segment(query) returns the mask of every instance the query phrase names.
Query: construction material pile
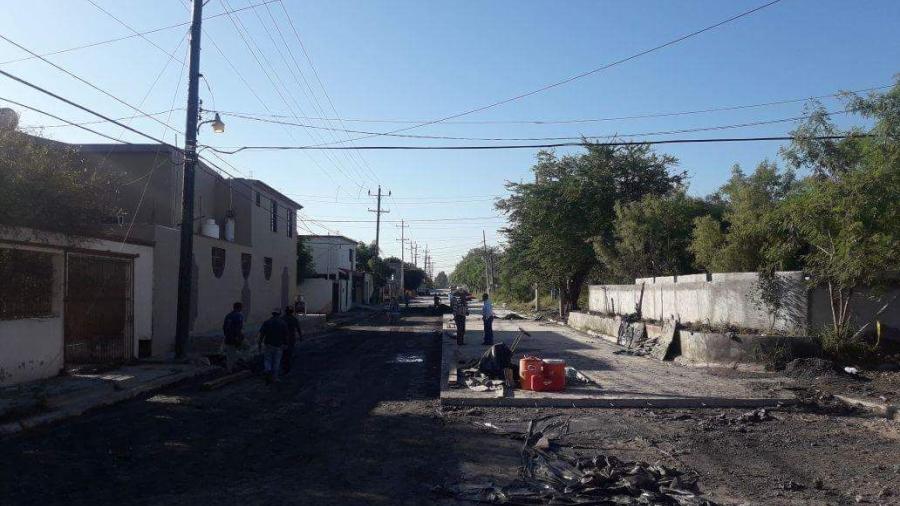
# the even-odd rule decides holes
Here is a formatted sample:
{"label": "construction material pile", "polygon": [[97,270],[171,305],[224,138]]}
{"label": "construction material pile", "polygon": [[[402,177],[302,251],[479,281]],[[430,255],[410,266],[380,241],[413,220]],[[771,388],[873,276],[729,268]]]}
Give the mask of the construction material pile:
{"label": "construction material pile", "polygon": [[528,430],[524,433],[500,429],[501,434],[523,438],[521,478],[505,486],[468,484],[456,486],[449,490],[443,490],[461,499],[492,504],[642,504],[665,505],[714,505],[700,496],[696,476],[688,476],[659,462],[652,464],[640,461],[623,461],[613,456],[597,455],[590,457],[576,456],[565,451],[566,447],[557,442],[569,432],[569,420],[540,419],[529,422]]}

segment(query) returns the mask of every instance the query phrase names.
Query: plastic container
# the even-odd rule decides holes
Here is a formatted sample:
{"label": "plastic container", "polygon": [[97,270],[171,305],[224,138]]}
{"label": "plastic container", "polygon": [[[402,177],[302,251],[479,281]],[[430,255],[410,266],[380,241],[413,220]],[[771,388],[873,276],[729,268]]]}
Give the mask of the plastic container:
{"label": "plastic container", "polygon": [[565,390],[566,384],[566,376],[565,372],[566,364],[564,360],[558,359],[544,359],[542,366],[542,374],[544,381],[544,391],[561,391]]}
{"label": "plastic container", "polygon": [[532,390],[532,378],[535,376],[539,376],[543,382],[543,378],[542,373],[543,363],[540,358],[527,356],[520,359],[519,366],[519,372],[520,388],[528,390]]}
{"label": "plastic container", "polygon": [[539,374],[534,374],[529,377],[528,391],[529,390],[541,392],[547,390],[548,383],[542,374],[538,373]]}
{"label": "plastic container", "polygon": [[220,231],[219,226],[213,218],[208,218],[202,222],[201,231],[201,235],[212,238],[219,239],[220,235]]}

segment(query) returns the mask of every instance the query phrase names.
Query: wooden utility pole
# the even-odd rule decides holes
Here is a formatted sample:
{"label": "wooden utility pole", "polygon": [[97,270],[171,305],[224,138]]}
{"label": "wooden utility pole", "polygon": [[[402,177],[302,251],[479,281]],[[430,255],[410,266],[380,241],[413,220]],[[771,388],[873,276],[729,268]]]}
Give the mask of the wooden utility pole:
{"label": "wooden utility pole", "polygon": [[405,294],[405,281],[404,277],[405,265],[404,267],[405,259],[404,253],[405,251],[405,243],[409,240],[405,238],[405,230],[407,227],[404,220],[401,220],[401,224],[398,226],[401,230],[401,237],[399,240],[401,243],[401,254],[400,277],[400,284],[399,288],[401,294]]}
{"label": "wooden utility pole", "polygon": [[190,328],[193,258],[194,208],[195,170],[197,162],[197,135],[200,111],[199,94],[201,29],[203,0],[193,0],[192,18],[190,32],[190,46],[188,88],[183,169],[182,209],[180,230],[179,273],[176,310],[175,357],[180,359],[186,357]]}
{"label": "wooden utility pole", "polygon": [[[389,213],[391,210],[382,210],[381,206],[382,192],[380,185],[379,184],[376,196],[377,198],[377,207],[375,210],[371,209],[367,210],[376,214],[376,236],[375,243],[376,249],[375,254],[376,258],[380,256],[379,244],[380,238],[380,220],[381,214]],[[367,194],[372,197],[373,195],[370,189]],[[391,196],[391,191],[390,191],[384,196]]]}

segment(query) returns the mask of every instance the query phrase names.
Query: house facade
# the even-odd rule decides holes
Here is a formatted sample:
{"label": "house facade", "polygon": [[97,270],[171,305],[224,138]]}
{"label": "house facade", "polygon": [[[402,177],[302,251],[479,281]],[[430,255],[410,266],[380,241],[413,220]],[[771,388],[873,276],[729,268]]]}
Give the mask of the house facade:
{"label": "house facade", "polygon": [[304,235],[303,239],[312,256],[312,269],[315,274],[302,280],[300,287],[300,293],[306,304],[307,312],[328,314],[347,311],[352,307],[355,297],[355,286],[365,282],[356,279],[356,257],[358,242],[345,236],[337,235]]}
{"label": "house facade", "polygon": [[139,309],[153,304],[154,245],[135,240],[124,241],[111,239],[75,237],[23,228],[0,227],[0,271],[3,275],[3,283],[0,287],[0,386],[55,376],[63,369],[95,364],[123,362],[139,355],[141,343],[152,337],[152,313]]}
{"label": "house facade", "polygon": [[[195,183],[192,303],[190,329],[193,338],[220,334],[222,319],[235,301],[243,302],[247,324],[251,329],[266,319],[274,308],[283,308],[296,299],[296,214],[301,205],[258,179],[225,178],[212,167],[200,160],[196,172]],[[183,159],[180,150],[156,144],[120,145],[78,145],[79,150],[100,167],[123,174],[129,183],[119,190],[120,207],[127,211],[121,218],[118,232],[154,245],[152,306],[141,309],[152,312],[152,331],[149,342],[140,346],[146,355],[165,356],[174,352],[180,237],[180,228]]]}

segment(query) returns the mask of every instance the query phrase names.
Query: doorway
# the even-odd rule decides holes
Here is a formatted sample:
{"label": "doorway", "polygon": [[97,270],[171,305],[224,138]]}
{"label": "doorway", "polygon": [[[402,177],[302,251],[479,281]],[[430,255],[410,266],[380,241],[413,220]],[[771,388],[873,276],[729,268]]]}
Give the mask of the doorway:
{"label": "doorway", "polygon": [[64,308],[64,366],[111,365],[123,363],[133,355],[133,321],[132,282],[133,259],[70,253],[67,257],[67,278]]}

